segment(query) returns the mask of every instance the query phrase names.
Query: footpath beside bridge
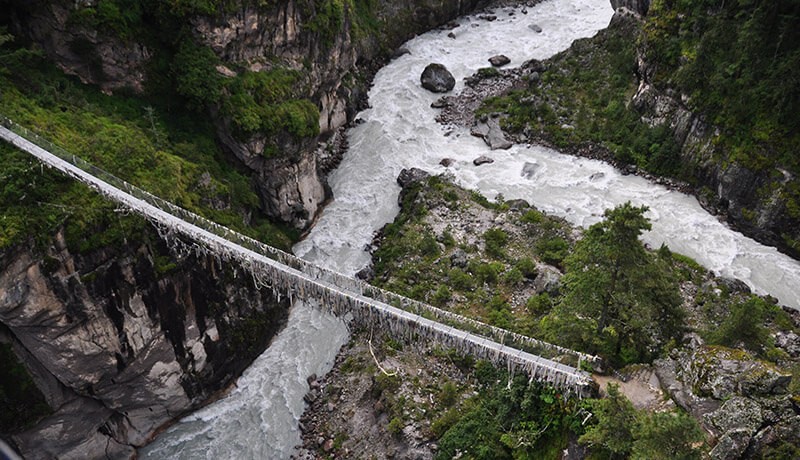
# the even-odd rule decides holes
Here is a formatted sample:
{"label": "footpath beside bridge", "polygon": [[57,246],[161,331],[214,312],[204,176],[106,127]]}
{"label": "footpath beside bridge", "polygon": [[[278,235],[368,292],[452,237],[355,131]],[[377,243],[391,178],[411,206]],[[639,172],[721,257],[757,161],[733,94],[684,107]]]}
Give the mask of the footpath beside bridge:
{"label": "footpath beside bridge", "polygon": [[[497,365],[505,365],[512,371],[524,371],[533,380],[547,382],[565,391],[586,395],[591,389],[591,375],[579,369],[582,362],[593,362],[598,358],[508,331],[385,291],[358,280],[318,266],[219,225],[144,191],[84,161],[0,115],[0,138],[35,157],[43,163],[85,183],[109,198],[142,215],[156,225],[162,237],[176,244],[184,251],[208,252],[220,258],[236,262],[252,276],[257,286],[270,288],[278,295],[286,295],[293,299],[316,301],[324,308],[341,317],[351,316],[356,324],[379,327],[397,338],[431,340],[479,359],[486,359]],[[193,243],[186,243],[179,235],[187,236]],[[549,358],[575,363],[569,365]]]}

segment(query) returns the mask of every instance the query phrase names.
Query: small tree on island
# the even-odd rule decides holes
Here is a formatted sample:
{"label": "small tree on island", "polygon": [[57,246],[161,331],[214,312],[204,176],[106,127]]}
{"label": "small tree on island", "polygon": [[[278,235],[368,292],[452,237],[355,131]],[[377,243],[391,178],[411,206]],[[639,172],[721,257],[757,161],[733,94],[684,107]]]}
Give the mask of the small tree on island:
{"label": "small tree on island", "polygon": [[652,227],[644,214],[649,209],[645,206],[635,207],[628,202],[604,213],[604,220],[590,227],[564,262],[566,273],[563,279],[564,296],[553,312],[544,319],[544,328],[552,340],[576,348],[603,355],[613,366],[651,359],[668,340],[679,336],[683,317],[680,294],[670,266],[671,253],[664,247],[654,255],[646,250],[638,236]]}

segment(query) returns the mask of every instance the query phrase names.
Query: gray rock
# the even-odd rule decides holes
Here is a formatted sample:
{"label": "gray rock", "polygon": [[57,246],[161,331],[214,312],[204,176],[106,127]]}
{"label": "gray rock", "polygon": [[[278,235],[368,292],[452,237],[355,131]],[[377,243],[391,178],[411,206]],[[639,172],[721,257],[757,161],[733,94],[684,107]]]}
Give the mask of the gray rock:
{"label": "gray rock", "polygon": [[736,430],[725,434],[719,438],[717,445],[709,452],[709,457],[713,460],[727,460],[740,458],[749,445],[752,436],[744,430]]}
{"label": "gray rock", "polygon": [[488,156],[482,155],[472,161],[475,166],[479,166],[485,164],[489,164],[494,162],[494,160]]}
{"label": "gray rock", "polygon": [[511,61],[507,56],[503,55],[497,55],[489,58],[489,61],[493,67],[500,67],[509,64]]}
{"label": "gray rock", "polygon": [[484,141],[492,150],[503,149],[508,149],[514,144],[506,139],[505,135],[499,124],[499,117],[490,117],[483,121],[479,121],[471,130],[471,134],[477,137],[481,137]]}
{"label": "gray rock", "polygon": [[538,163],[526,162],[523,166],[522,173],[521,171],[521,176],[527,179],[532,179],[540,167]]}
{"label": "gray rock", "polygon": [[412,184],[426,179],[430,177],[430,174],[423,170],[416,168],[412,168],[408,169],[402,169],[397,179],[397,183],[402,187],[405,188]]}
{"label": "gray rock", "polygon": [[800,356],[800,337],[795,333],[791,331],[787,333],[782,332],[778,332],[775,337],[775,345],[787,352],[790,356],[795,357]]}
{"label": "gray rock", "polygon": [[538,275],[534,282],[534,288],[537,293],[547,293],[552,297],[559,295],[562,274],[558,269],[552,266],[544,264],[538,264]]}
{"label": "gray rock", "polygon": [[478,18],[486,21],[492,22],[496,20],[497,18],[497,16],[492,14],[490,15],[482,15],[478,16]]}
{"label": "gray rock", "polygon": [[542,32],[542,28],[539,25],[535,24],[531,24],[527,27],[537,33],[541,33]]}
{"label": "gray rock", "polygon": [[735,396],[724,402],[720,408],[713,412],[704,416],[705,420],[720,433],[725,433],[737,430],[741,430],[749,435],[755,434],[763,422],[763,418],[761,409],[758,403],[748,398],[740,396]]}
{"label": "gray rock", "polygon": [[452,32],[451,32],[447,34],[448,37],[452,39],[455,39],[456,37],[456,35]]}
{"label": "gray rock", "polygon": [[431,103],[430,107],[433,108],[439,109],[444,108],[448,105],[447,97],[442,97]]}
{"label": "gray rock", "polygon": [[452,166],[455,162],[455,160],[450,158],[443,158],[439,163],[441,166],[448,167]]}
{"label": "gray rock", "polygon": [[468,257],[466,252],[458,247],[451,255],[450,258],[451,266],[456,267],[463,268],[467,266],[468,262]]}
{"label": "gray rock", "polygon": [[421,75],[420,80],[423,87],[431,92],[442,93],[451,91],[455,85],[455,78],[444,65],[436,63],[431,63],[426,67]]}
{"label": "gray rock", "polygon": [[505,202],[505,203],[510,209],[519,211],[525,209],[530,208],[530,204],[526,200],[522,199],[513,199]]}

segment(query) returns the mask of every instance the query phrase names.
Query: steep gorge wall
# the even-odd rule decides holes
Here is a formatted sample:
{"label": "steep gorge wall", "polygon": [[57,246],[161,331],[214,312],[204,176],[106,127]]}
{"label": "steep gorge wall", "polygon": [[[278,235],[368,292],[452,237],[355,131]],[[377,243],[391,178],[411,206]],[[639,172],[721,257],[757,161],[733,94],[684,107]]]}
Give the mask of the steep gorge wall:
{"label": "steep gorge wall", "polygon": [[142,242],[124,244],[83,253],[71,249],[60,232],[43,252],[17,248],[0,253],[0,341],[10,343],[54,412],[23,433],[4,433],[26,458],[121,458],[134,456],[134,447],[144,445],[158,428],[188,410],[194,409],[231,383],[267,345],[288,318],[288,300],[278,300],[267,290],[256,290],[251,279],[208,256],[175,255],[149,226]]}
{"label": "steep gorge wall", "polygon": [[[307,228],[330,196],[319,159],[323,151],[318,144],[348,122],[363,105],[372,75],[396,47],[409,38],[475,9],[483,0],[420,0],[410,3],[381,0],[278,0],[264,3],[243,1],[234,7],[219,7],[216,14],[194,14],[186,18],[196,42],[210,47],[223,63],[217,70],[228,79],[247,71],[262,71],[277,67],[298,70],[303,78],[297,85],[319,108],[319,138],[252,133],[243,138],[220,107],[209,107],[221,144],[253,173],[264,211],[273,218],[300,229]],[[106,28],[93,28],[73,18],[74,13],[82,9],[98,9],[103,0],[36,0],[32,1],[6,0],[9,6],[14,31],[40,45],[49,57],[68,73],[77,75],[85,82],[96,84],[106,92],[126,88],[141,92],[147,86],[148,66],[156,53],[153,37],[121,37]],[[342,16],[332,18],[328,8],[343,7]],[[146,22],[157,22],[145,15]]]}
{"label": "steep gorge wall", "polygon": [[[725,216],[729,223],[745,234],[763,243],[777,247],[794,258],[800,258],[800,218],[790,210],[793,200],[791,187],[797,180],[797,176],[780,166],[755,169],[733,159],[731,154],[719,140],[720,129],[708,122],[704,114],[692,111],[687,104],[689,98],[673,88],[660,87],[654,83],[656,66],[648,60],[645,50],[639,47],[635,66],[639,84],[636,92],[631,99],[631,106],[641,114],[643,120],[652,125],[665,125],[669,127],[680,149],[680,159],[686,174],[694,180],[701,204],[710,211]],[[612,4],[618,11],[622,7],[643,17],[647,15],[650,1],[628,0],[612,0]]]}

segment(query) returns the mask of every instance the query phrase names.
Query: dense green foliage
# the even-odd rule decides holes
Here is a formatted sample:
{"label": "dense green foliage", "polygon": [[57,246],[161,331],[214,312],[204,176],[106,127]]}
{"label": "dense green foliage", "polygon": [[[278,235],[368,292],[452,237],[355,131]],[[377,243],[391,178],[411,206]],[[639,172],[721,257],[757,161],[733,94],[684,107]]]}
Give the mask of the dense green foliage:
{"label": "dense green foliage", "polygon": [[616,25],[600,32],[597,38],[577,40],[568,50],[553,57],[547,69],[541,73],[541,81],[531,80],[528,89],[515,91],[506,96],[486,100],[477,114],[499,111],[508,114],[502,125],[511,132],[524,132],[530,136],[543,137],[559,147],[566,147],[591,141],[604,146],[621,162],[635,164],[647,170],[666,175],[680,175],[681,167],[678,157],[678,148],[668,128],[659,126],[652,127],[641,121],[640,115],[629,107],[628,103],[636,88],[634,24],[627,21],[620,21]]}
{"label": "dense green foliage", "polygon": [[[288,247],[290,241],[285,231],[271,224],[263,217],[248,218],[260,203],[248,178],[228,164],[213,137],[213,126],[189,113],[163,107],[158,100],[120,95],[107,96],[64,75],[35,55],[24,53],[0,60],[5,72],[0,73],[0,89],[3,95],[3,113],[22,125],[44,135],[50,140],[102,168],[161,197],[225,225],[281,247]],[[82,241],[80,248],[85,249],[124,239],[119,225],[110,223],[126,219],[113,212],[114,207],[74,181],[61,180],[57,174],[44,171],[25,155],[3,144],[2,150],[5,180],[0,182],[3,223],[0,233],[0,249],[32,237],[46,238],[58,226],[65,223]]]}
{"label": "dense green foliage", "polygon": [[529,382],[527,376],[519,375],[512,378],[504,371],[500,371],[485,362],[476,364],[475,375],[479,384],[479,394],[446,416],[450,425],[439,440],[439,449],[435,458],[446,459],[455,458],[458,451],[464,458],[479,459],[491,459],[560,458],[561,451],[566,445],[568,432],[580,429],[579,402],[574,398],[568,398],[552,388]]}
{"label": "dense green foliage", "polygon": [[800,3],[795,0],[746,0],[732,1],[710,0],[653,0],[641,39],[648,61],[655,65],[655,82],[666,87],[677,87],[682,94],[690,95],[689,106],[705,114],[711,122],[725,130],[720,140],[730,147],[736,160],[757,169],[775,165],[788,167],[795,171],[799,168],[796,152],[800,146],[800,52]]}
{"label": "dense green foliage", "polygon": [[704,434],[696,421],[690,416],[682,412],[658,412],[652,413],[636,410],[628,399],[621,393],[616,385],[610,383],[607,388],[607,397],[589,401],[589,406],[593,414],[593,421],[578,441],[590,446],[597,452],[607,454],[609,458],[629,458],[643,460],[699,459],[701,454],[699,444],[704,438]]}
{"label": "dense green foliage", "polygon": [[285,133],[301,138],[316,136],[319,132],[319,110],[309,99],[297,99],[300,72],[279,68],[270,71],[254,72],[243,72],[227,85],[228,90],[222,101],[222,111],[230,117],[240,134],[245,135],[259,132],[271,137]]}
{"label": "dense green foliage", "polygon": [[634,207],[629,202],[605,212],[603,221],[590,227],[565,261],[567,271],[563,281],[565,294],[560,303],[547,320],[551,340],[594,353],[599,353],[615,364],[651,360],[665,342],[680,335],[683,318],[680,294],[669,264],[662,254],[648,253],[638,238],[644,230],[650,230],[650,222],[644,217],[647,207]]}
{"label": "dense green foliage", "polygon": [[51,411],[23,364],[18,361],[10,345],[0,342],[0,409],[0,434],[15,432],[25,428],[34,423],[42,416],[48,415]]}

